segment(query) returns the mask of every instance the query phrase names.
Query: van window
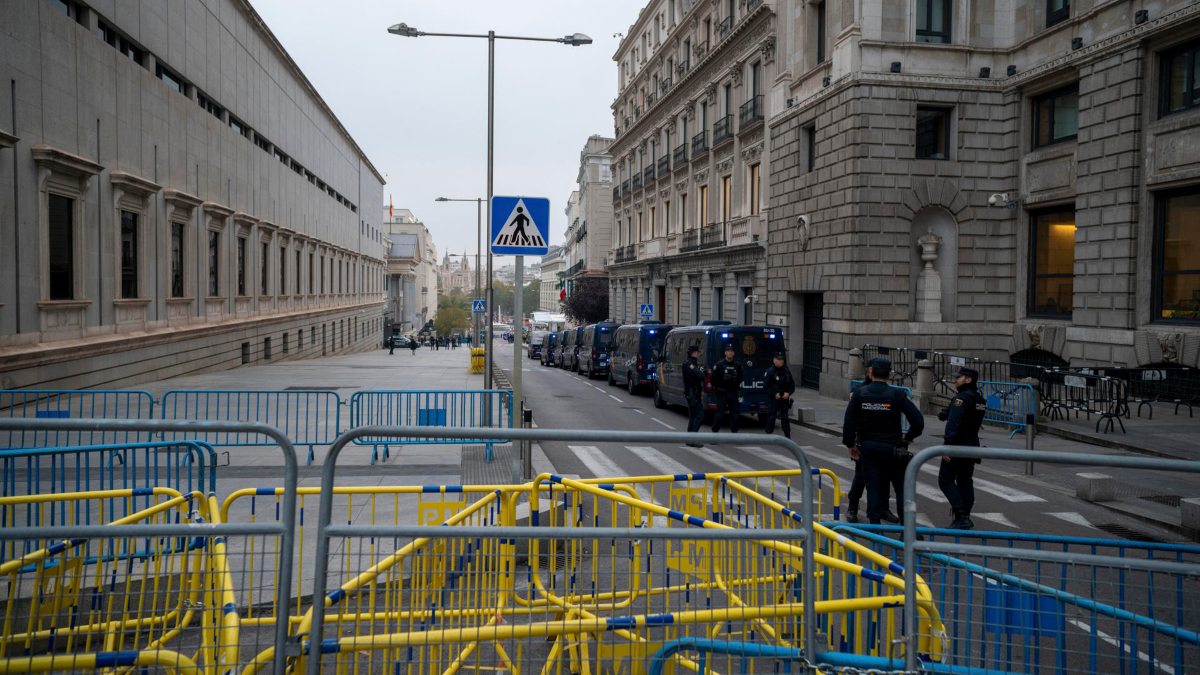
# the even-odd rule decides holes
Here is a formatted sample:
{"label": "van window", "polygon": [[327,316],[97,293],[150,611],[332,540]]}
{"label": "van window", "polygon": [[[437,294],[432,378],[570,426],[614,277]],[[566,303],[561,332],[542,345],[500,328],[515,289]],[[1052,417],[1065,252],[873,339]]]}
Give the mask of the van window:
{"label": "van window", "polygon": [[776,332],[766,332],[760,330],[744,330],[722,331],[718,334],[719,345],[718,349],[722,350],[721,358],[723,358],[723,346],[727,343],[732,343],[736,350],[735,360],[741,364],[756,368],[767,368],[771,366],[774,353],[785,350],[782,333]]}

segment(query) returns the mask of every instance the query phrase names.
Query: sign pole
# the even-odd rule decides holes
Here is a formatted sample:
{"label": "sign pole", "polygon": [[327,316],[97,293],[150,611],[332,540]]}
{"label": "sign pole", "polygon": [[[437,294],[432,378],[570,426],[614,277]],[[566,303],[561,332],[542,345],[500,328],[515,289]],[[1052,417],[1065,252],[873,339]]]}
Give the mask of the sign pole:
{"label": "sign pole", "polygon": [[514,343],[513,381],[513,414],[523,417],[522,364],[523,324],[523,255],[516,255],[515,260],[513,313]]}

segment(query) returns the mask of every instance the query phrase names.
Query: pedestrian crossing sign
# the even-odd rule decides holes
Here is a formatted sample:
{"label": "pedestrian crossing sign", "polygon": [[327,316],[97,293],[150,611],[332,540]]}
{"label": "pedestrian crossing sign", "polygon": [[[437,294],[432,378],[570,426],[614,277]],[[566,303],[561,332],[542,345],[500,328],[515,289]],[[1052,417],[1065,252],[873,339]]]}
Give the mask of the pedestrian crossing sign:
{"label": "pedestrian crossing sign", "polygon": [[545,198],[508,196],[493,196],[491,202],[491,241],[490,250],[495,255],[543,255],[548,252],[549,222],[549,200]]}
{"label": "pedestrian crossing sign", "polygon": [[647,303],[641,303],[639,307],[639,312],[640,316],[645,317],[651,317],[654,311],[653,304]]}
{"label": "pedestrian crossing sign", "polygon": [[486,314],[486,300],[482,299],[474,299],[472,303],[472,313],[480,315]]}

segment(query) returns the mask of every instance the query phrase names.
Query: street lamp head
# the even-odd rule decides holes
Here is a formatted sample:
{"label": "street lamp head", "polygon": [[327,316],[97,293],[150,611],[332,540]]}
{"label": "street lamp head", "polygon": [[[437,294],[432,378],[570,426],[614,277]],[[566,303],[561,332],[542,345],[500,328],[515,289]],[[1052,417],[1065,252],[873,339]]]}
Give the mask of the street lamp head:
{"label": "street lamp head", "polygon": [[581,33],[577,33],[563,37],[560,41],[571,46],[578,46],[591,44],[594,41],[588,36]]}
{"label": "street lamp head", "polygon": [[448,198],[444,197],[439,197],[435,198],[436,203],[437,202],[445,202],[450,201]]}
{"label": "street lamp head", "polygon": [[407,37],[417,37],[421,35],[421,32],[405,23],[400,23],[391,26],[388,28],[388,32],[395,35]]}

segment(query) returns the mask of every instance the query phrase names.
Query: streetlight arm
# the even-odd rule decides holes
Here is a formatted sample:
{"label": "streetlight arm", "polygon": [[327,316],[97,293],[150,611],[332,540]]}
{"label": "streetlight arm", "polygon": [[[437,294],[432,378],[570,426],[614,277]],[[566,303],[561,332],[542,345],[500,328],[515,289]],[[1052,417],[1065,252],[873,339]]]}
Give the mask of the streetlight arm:
{"label": "streetlight arm", "polygon": [[440,37],[452,37],[533,41],[557,42],[573,46],[592,44],[591,38],[581,33],[577,33],[559,38],[550,38],[522,36],[475,34],[432,32],[421,31],[402,23],[393,26],[388,29],[389,33],[405,37],[421,37],[425,36]]}

